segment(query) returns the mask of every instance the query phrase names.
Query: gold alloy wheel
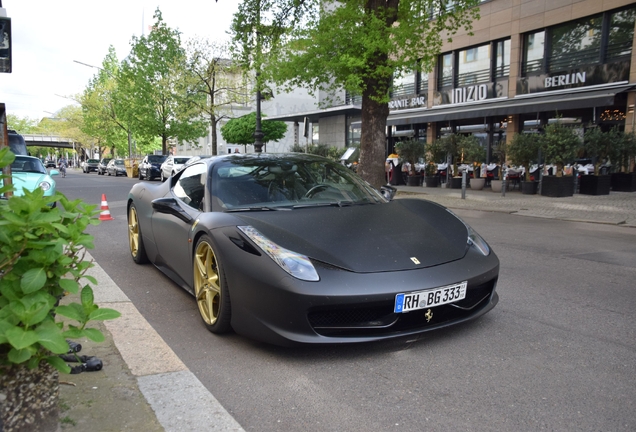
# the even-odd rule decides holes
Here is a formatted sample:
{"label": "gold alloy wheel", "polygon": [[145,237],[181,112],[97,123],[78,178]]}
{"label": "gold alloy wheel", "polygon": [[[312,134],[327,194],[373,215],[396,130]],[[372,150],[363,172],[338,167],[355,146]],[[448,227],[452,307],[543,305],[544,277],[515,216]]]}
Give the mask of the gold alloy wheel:
{"label": "gold alloy wheel", "polygon": [[137,213],[135,208],[132,204],[129,210],[128,225],[128,233],[130,250],[133,257],[137,257],[139,250],[139,226]]}
{"label": "gold alloy wheel", "polygon": [[218,263],[215,255],[210,245],[206,241],[201,241],[197,247],[194,258],[194,283],[195,295],[201,316],[207,325],[214,325],[218,319],[221,301],[221,290]]}

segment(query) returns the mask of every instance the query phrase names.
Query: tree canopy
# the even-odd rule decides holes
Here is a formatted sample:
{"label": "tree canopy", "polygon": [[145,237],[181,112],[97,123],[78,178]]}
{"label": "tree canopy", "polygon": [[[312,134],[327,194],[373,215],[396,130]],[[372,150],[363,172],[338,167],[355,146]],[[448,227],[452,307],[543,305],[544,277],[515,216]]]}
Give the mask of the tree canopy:
{"label": "tree canopy", "polygon": [[384,182],[385,132],[392,78],[400,72],[418,70],[429,71],[433,66],[445,38],[449,39],[461,28],[470,30],[472,21],[478,18],[477,0],[457,0],[447,7],[447,2],[439,0],[352,0],[329,3],[319,0],[298,1],[294,0],[244,0],[232,23],[233,38],[239,50],[236,54],[246,63],[250,58],[259,72],[262,63],[262,79],[271,81],[285,88],[306,87],[313,92],[321,90],[331,94],[331,103],[337,100],[338,91],[344,90],[350,94],[362,96],[362,123],[360,164],[358,170],[362,177],[378,188]]}
{"label": "tree canopy", "polygon": [[[253,136],[256,124],[256,113],[251,113],[238,118],[229,120],[226,124],[221,127],[221,133],[225,141],[229,143],[246,145],[255,143]],[[287,130],[287,125],[283,122],[264,119],[262,123],[262,130],[264,134],[263,143],[265,144],[270,141],[277,142],[284,137]]]}
{"label": "tree canopy", "polygon": [[134,99],[135,103],[130,105],[124,114],[133,131],[148,138],[160,137],[162,141],[162,153],[167,154],[168,139],[191,141],[206,135],[206,123],[201,117],[199,107],[206,102],[197,99],[206,98],[191,87],[192,80],[188,76],[185,50],[181,45],[180,33],[176,30],[172,29],[163,21],[161,12],[158,8],[154,15],[155,21],[148,36],[133,37],[131,53],[123,64],[119,85],[126,94]]}

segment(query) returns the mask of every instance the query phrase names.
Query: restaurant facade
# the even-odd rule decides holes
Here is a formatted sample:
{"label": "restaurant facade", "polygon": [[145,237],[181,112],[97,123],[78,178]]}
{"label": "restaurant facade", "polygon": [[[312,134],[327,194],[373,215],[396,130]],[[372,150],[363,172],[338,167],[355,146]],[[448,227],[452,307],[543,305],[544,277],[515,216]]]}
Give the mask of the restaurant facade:
{"label": "restaurant facade", "polygon": [[[435,67],[428,74],[415,71],[394,77],[387,121],[387,154],[392,153],[396,142],[412,138],[430,142],[450,132],[475,135],[487,151],[488,162],[492,159],[494,147],[517,132],[539,130],[557,118],[583,133],[584,129],[593,125],[606,129],[616,126],[625,131],[634,130],[636,93],[636,58],[634,54],[636,15],[636,4],[623,0],[490,0],[479,5],[481,19],[473,23],[472,35],[461,31],[443,46]],[[294,122],[296,130],[309,121],[317,132],[318,142],[330,146],[345,147],[359,143],[361,127],[360,116],[360,99],[341,94],[342,104],[290,116],[276,116],[270,118]]]}

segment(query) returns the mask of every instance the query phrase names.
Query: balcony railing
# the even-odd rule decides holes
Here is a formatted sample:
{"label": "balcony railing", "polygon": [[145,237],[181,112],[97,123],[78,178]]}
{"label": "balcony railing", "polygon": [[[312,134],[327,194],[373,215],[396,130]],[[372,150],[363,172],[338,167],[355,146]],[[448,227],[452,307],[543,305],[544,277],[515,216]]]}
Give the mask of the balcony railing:
{"label": "balcony railing", "polygon": [[458,74],[458,78],[457,82],[458,87],[461,87],[473,84],[479,83],[490,82],[490,69],[485,69],[483,70],[475,71]]}

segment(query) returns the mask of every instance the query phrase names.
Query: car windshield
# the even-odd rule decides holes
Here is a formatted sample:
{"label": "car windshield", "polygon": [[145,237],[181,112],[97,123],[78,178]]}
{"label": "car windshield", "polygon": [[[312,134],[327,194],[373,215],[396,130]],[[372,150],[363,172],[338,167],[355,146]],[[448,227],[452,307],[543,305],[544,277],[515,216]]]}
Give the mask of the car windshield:
{"label": "car windshield", "polygon": [[123,160],[115,160],[114,163],[115,165],[119,165],[123,166],[124,164]]}
{"label": "car windshield", "polygon": [[109,161],[110,163],[111,158],[106,158],[102,160],[103,165],[104,164],[108,164]]}
{"label": "car windshield", "polygon": [[184,164],[191,158],[183,157],[176,157],[178,158],[174,158],[174,163],[177,164]]}
{"label": "car windshield", "polygon": [[323,158],[309,157],[302,155],[288,155],[271,157],[255,158],[230,157],[215,165],[212,174],[212,189],[213,201],[227,211],[287,209],[296,209],[319,206],[342,206],[381,203],[388,201],[367,183],[346,167]]}
{"label": "car windshield", "polygon": [[91,164],[89,163],[98,164],[99,162],[99,160],[95,159],[90,159],[86,162],[88,163]]}
{"label": "car windshield", "polygon": [[25,172],[34,173],[47,174],[47,172],[40,160],[36,158],[20,156],[16,156],[15,160],[11,165],[12,172],[16,173],[19,172]]}
{"label": "car windshield", "polygon": [[162,155],[150,155],[152,156],[148,156],[148,162],[153,163],[163,163],[167,157],[168,156]]}

